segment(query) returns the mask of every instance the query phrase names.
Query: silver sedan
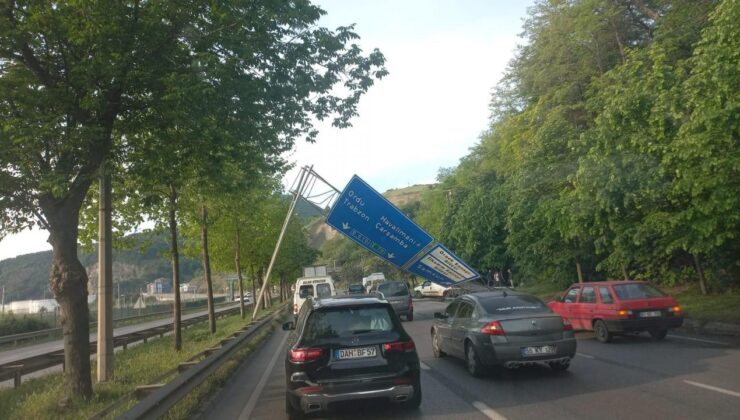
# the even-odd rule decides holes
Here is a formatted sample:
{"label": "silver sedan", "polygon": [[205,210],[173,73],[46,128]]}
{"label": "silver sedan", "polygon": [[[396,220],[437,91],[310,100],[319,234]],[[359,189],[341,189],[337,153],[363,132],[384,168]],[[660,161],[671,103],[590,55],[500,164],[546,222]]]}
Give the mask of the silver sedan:
{"label": "silver sedan", "polygon": [[474,376],[482,376],[488,367],[499,366],[514,368],[524,365],[539,363],[544,363],[556,370],[566,370],[576,352],[576,342],[572,327],[568,321],[551,311],[545,303],[531,295],[510,290],[499,290],[488,292],[481,292],[462,296],[451,302],[443,313],[435,313],[435,321],[431,329],[433,350],[435,357],[441,357],[447,354],[464,359],[469,373]]}

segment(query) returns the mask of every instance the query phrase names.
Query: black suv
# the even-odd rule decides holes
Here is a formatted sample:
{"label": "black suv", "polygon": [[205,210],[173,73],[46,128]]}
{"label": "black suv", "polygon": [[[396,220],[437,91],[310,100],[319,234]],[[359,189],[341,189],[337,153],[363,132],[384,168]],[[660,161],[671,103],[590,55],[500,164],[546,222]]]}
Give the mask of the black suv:
{"label": "black suv", "polygon": [[286,383],[286,411],[291,418],[299,418],[305,413],[331,410],[353,400],[374,399],[390,401],[410,409],[417,408],[421,403],[420,364],[414,343],[402,326],[400,320],[388,302],[373,296],[338,296],[329,298],[306,300],[295,321],[283,324],[283,329],[291,331],[288,340],[289,345],[285,361]]}

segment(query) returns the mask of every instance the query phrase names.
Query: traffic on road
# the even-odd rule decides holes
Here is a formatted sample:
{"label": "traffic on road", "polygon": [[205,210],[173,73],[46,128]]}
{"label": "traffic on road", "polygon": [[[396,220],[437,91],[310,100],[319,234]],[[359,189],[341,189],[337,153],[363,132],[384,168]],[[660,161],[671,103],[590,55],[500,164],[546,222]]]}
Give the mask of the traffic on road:
{"label": "traffic on road", "polygon": [[[401,321],[398,316],[389,317],[384,299],[368,295],[322,299],[304,307],[299,316],[286,318],[286,331],[275,332],[235,373],[232,379],[203,412],[202,418],[302,418],[390,418],[481,419],[704,418],[735,419],[740,411],[740,379],[736,374],[740,365],[739,344],[727,338],[688,336],[670,332],[660,341],[643,332],[614,336],[610,344],[601,343],[590,331],[573,332],[567,321],[520,293],[498,291],[450,299],[414,299],[414,321]],[[451,319],[440,316],[469,303],[477,320],[466,321],[466,336],[501,330],[488,338],[510,338],[520,352],[512,356],[528,363],[488,363],[472,371],[466,352],[446,343],[436,348],[434,337],[443,323]],[[506,309],[524,321],[495,323],[498,304],[489,302],[513,297],[519,302]],[[528,335],[516,326],[534,320],[547,326]],[[331,312],[312,321],[311,313]],[[341,394],[342,404],[326,404]],[[362,387],[371,394],[381,388],[385,394],[364,395]],[[443,350],[458,357],[439,357]],[[340,377],[349,378],[351,383],[341,383]],[[547,339],[536,338],[546,330]],[[302,341],[309,336],[314,342]]]}

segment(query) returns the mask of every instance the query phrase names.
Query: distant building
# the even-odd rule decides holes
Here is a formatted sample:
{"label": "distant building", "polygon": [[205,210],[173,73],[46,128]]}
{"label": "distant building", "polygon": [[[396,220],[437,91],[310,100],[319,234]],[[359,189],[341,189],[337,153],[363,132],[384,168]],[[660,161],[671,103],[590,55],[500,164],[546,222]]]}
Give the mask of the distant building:
{"label": "distant building", "polygon": [[44,312],[51,312],[55,311],[59,304],[53,299],[42,299],[40,300],[33,300],[15,301],[5,304],[5,312],[11,311],[16,314],[26,314]]}
{"label": "distant building", "polygon": [[166,278],[158,278],[152,282],[147,284],[147,293],[151,295],[155,294],[172,293],[172,289],[171,280]]}
{"label": "distant building", "polygon": [[188,283],[180,285],[180,288],[181,292],[186,293],[197,293],[197,289],[198,289],[197,285],[194,285],[190,283]]}

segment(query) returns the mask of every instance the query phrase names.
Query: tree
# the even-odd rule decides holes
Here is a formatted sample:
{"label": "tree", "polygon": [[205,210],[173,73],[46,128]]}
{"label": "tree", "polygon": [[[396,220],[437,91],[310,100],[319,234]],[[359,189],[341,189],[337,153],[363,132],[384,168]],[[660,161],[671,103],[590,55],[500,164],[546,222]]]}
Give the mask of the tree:
{"label": "tree", "polygon": [[[316,25],[324,11],[306,1],[283,3],[244,0],[221,4],[197,2],[169,3],[131,1],[112,4],[103,2],[43,3],[25,1],[5,2],[0,8],[0,112],[5,123],[0,134],[0,163],[2,232],[12,232],[39,225],[48,230],[55,258],[50,276],[51,287],[62,308],[65,343],[65,389],[68,396],[90,396],[92,389],[90,379],[86,274],[76,255],[80,209],[102,161],[116,161],[126,173],[133,157],[170,164],[162,155],[174,159],[191,133],[176,126],[170,117],[178,110],[161,109],[164,104],[178,103],[174,96],[186,91],[183,85],[195,81],[193,88],[216,93],[199,98],[182,112],[193,118],[188,128],[215,126],[206,121],[214,112],[194,113],[198,107],[208,112],[208,98],[226,98],[221,109],[228,108],[220,131],[234,144],[247,145],[279,141],[287,148],[297,138],[315,139],[314,119],[331,118],[334,126],[347,127],[360,98],[376,79],[386,75],[383,56],[376,51],[365,57],[357,45],[347,45],[358,37],[349,26],[332,31]],[[157,154],[144,154],[148,142],[175,140],[169,147],[151,147]],[[168,185],[172,221],[179,186]],[[164,139],[153,135],[169,133]]]}

